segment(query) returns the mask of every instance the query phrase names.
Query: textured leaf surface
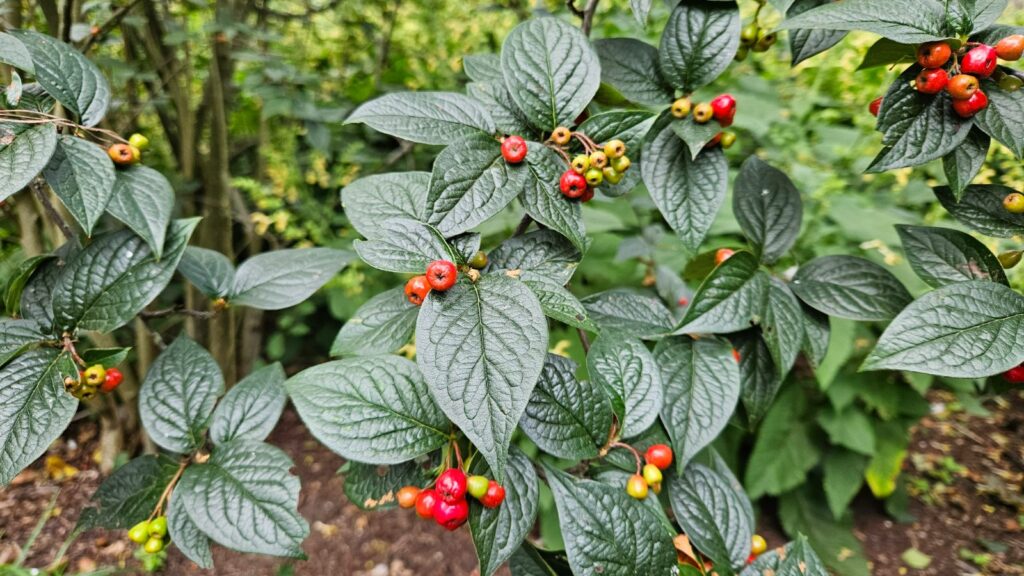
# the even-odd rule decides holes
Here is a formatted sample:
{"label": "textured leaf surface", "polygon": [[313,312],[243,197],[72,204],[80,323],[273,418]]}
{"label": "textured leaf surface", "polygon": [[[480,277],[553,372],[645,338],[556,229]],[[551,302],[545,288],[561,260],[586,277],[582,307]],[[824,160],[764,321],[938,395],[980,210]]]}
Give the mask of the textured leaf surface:
{"label": "textured leaf surface", "polygon": [[[812,30],[794,29],[789,32],[789,41],[792,55],[791,62],[793,67],[805,60],[825,51],[834,46],[845,37],[846,33],[842,31],[828,30]],[[787,12],[787,17],[793,17],[808,10],[831,2],[831,0],[795,0]]]}
{"label": "textured leaf surface", "polygon": [[433,482],[434,476],[423,467],[435,463],[421,462],[417,459],[394,465],[367,464],[354,461],[347,461],[339,472],[344,476],[343,490],[347,499],[362,510],[384,510],[397,507],[397,492],[404,486],[414,486],[422,488]]}
{"label": "textured leaf surface", "polygon": [[519,424],[524,433],[542,450],[560,458],[575,460],[598,457],[598,448],[606,442],[612,422],[612,410],[608,400],[598,387],[597,382],[581,382],[576,377],[577,364],[570,359],[548,353],[539,379]]}
{"label": "textured leaf surface", "polygon": [[[533,527],[537,515],[539,496],[539,482],[532,462],[520,451],[513,449],[509,455],[505,482],[506,498],[499,507],[492,509],[474,505],[470,505],[469,528],[478,556],[481,576],[491,576],[516,552]],[[481,466],[473,472],[487,474],[486,467]]]}
{"label": "textured leaf surface", "polygon": [[305,249],[287,249],[259,254],[248,259],[237,268],[231,299],[232,304],[267,310],[277,310],[293,306],[305,300],[332,278],[352,260],[352,254],[348,251],[325,248],[309,248]]}
{"label": "textured leaf surface", "polygon": [[130,168],[118,170],[110,201],[107,205],[107,211],[134,231],[146,241],[157,256],[161,256],[175,201],[175,193],[169,182],[161,173],[145,166],[134,166]]}
{"label": "textured leaf surface", "polygon": [[671,476],[668,481],[668,490],[673,511],[678,522],[694,547],[710,557],[714,564],[728,566],[736,569],[744,565],[751,551],[752,529],[741,498],[726,479],[707,467],[694,462],[687,467],[683,476]]}
{"label": "textured leaf surface", "polygon": [[87,517],[85,513],[80,523],[90,526],[98,526],[110,529],[126,529],[148,518],[157,504],[162,493],[176,472],[178,465],[174,460],[165,456],[144,455],[133,459],[117,469],[103,482],[90,499],[91,511]]}
{"label": "textured leaf surface", "polygon": [[770,282],[762,327],[762,334],[781,377],[787,374],[792,367],[802,346],[804,338],[804,318],[799,302],[784,282],[773,277]]}
{"label": "textured leaf surface", "polygon": [[392,464],[406,461],[431,451],[445,444],[449,425],[441,411],[428,394],[426,383],[414,363],[398,356],[375,356],[330,362],[307,369],[289,379],[285,388],[310,432],[327,447],[348,459],[375,464]]}
{"label": "textured leaf surface", "polygon": [[745,235],[755,247],[763,262],[774,263],[792,247],[799,235],[803,212],[800,194],[789,178],[783,173],[754,156],[750,156],[744,163],[736,180],[733,199],[733,211]]}
{"label": "textured leaf surface", "polygon": [[97,145],[80,138],[68,135],[60,135],[57,146],[43,172],[45,179],[77,222],[89,235],[105,210],[114,190],[115,176],[114,166],[106,152]]}
{"label": "textured leaf surface", "polygon": [[6,318],[0,318],[0,366],[4,365],[12,358],[34,343],[38,343],[46,339],[38,323],[32,320],[18,320]]}
{"label": "textured leaf surface", "polygon": [[488,109],[496,124],[499,131],[505,134],[528,134],[536,131],[531,122],[513,101],[503,78],[499,75],[498,79],[484,82],[473,82],[466,86],[467,94],[478,100]]}
{"label": "textured leaf surface", "polygon": [[388,220],[398,218],[423,221],[426,216],[426,198],[430,183],[430,173],[417,171],[380,174],[359,178],[341,190],[341,202],[346,215],[351,223],[362,236],[372,239],[381,237],[387,232],[380,227]]}
{"label": "textured leaf surface", "polygon": [[183,499],[172,492],[168,505],[167,513],[168,533],[175,546],[190,560],[201,568],[206,569],[213,567],[213,560],[210,540],[194,523],[181,503]]}
{"label": "textured leaf surface", "polygon": [[232,387],[218,404],[214,412],[210,428],[210,439],[217,444],[223,444],[236,439],[244,439],[261,441],[267,437],[276,425],[284,408],[287,398],[284,388],[285,374],[280,363],[274,363],[253,372]]}
{"label": "textured leaf surface", "polygon": [[963,193],[980,171],[984,164],[991,142],[991,138],[981,130],[975,127],[959,147],[942,158],[943,167],[949,186],[959,200]]}
{"label": "textured leaf surface", "polygon": [[654,106],[663,106],[673,101],[674,92],[661,75],[658,49],[640,40],[629,38],[611,38],[594,41],[594,47],[601,62],[601,80],[613,86],[628,99],[639,104]]}
{"label": "textured leaf surface", "polygon": [[570,326],[594,332],[598,331],[597,326],[591,321],[587,312],[582,303],[570,292],[561,285],[538,277],[533,273],[521,275],[522,281],[532,290],[540,303],[543,311],[546,316],[564,323]]}
{"label": "textured leaf surface", "polygon": [[760,269],[756,258],[748,252],[741,251],[736,253],[712,271],[695,293],[676,333],[727,333],[740,331],[760,323],[764,314],[769,287],[769,276]]}
{"label": "textured leaf surface", "polygon": [[562,236],[549,230],[538,230],[523,235],[509,238],[488,254],[490,264],[488,270],[517,270],[537,278],[545,278],[554,283],[564,285],[570,280],[582,257],[579,251]]}
{"label": "textured leaf surface", "polygon": [[831,316],[864,321],[882,321],[891,319],[911,301],[910,295],[900,282],[886,269],[868,260],[858,257],[841,255],[819,257],[802,266],[789,286],[803,302],[820,311]]}
{"label": "textured leaf surface", "polygon": [[229,259],[224,255],[217,251],[199,247],[190,246],[185,249],[177,269],[202,293],[213,298],[226,297],[230,295],[234,285],[235,269]]}
{"label": "textured leaf surface", "polygon": [[394,92],[372,100],[360,106],[346,119],[346,123],[364,123],[381,132],[415,142],[430,144],[452,144],[465,137],[483,133],[490,135],[497,131],[494,122],[485,108],[474,99],[457,93],[439,92]]}
{"label": "textured leaf surface", "polygon": [[1003,207],[1002,202],[1006,195],[1016,190],[1005,186],[995,185],[972,185],[967,188],[959,202],[949,187],[939,187],[934,189],[937,198],[948,212],[958,221],[972,229],[988,236],[1007,238],[1024,233],[1024,214],[1012,214]]}
{"label": "textured leaf surface", "polygon": [[335,339],[331,349],[331,356],[359,356],[394,352],[409,341],[415,326],[418,310],[405,296],[403,286],[399,286],[375,296],[361,306],[349,320],[345,323]]}
{"label": "textured leaf surface", "polygon": [[587,240],[582,217],[581,202],[571,200],[564,196],[558,188],[559,177],[565,170],[565,166],[555,152],[541,144],[530,142],[526,165],[526,171],[521,198],[521,202],[528,215],[541,224],[565,236],[578,251],[584,251]]}
{"label": "textured leaf surface", "polygon": [[470,79],[477,82],[490,81],[503,81],[500,58],[499,54],[487,53],[465,55],[463,58],[463,67],[466,74]]}
{"label": "textured leaf surface", "polygon": [[671,332],[673,328],[673,319],[670,311],[656,298],[625,289],[615,289],[591,295],[581,301],[596,324],[604,331],[625,336],[633,336],[645,339],[657,339]]}
{"label": "textured leaf surface", "polygon": [[784,389],[767,414],[760,427],[748,464],[744,483],[751,499],[756,499],[765,494],[778,495],[804,483],[808,472],[816,466],[820,459],[820,449],[811,434],[811,426],[804,418],[807,400],[796,386]]}
{"label": "textured leaf surface", "polygon": [[453,261],[457,259],[455,252],[447,244],[437,230],[423,223],[406,219],[392,219],[380,224],[383,232],[378,238],[365,241],[355,241],[354,246],[361,259],[377,269],[393,272],[416,274],[422,274],[432,261],[440,259]]}
{"label": "textured leaf surface", "polygon": [[907,43],[919,43],[947,38],[949,32],[946,26],[946,13],[940,0],[845,0],[838,3],[830,3],[807,11],[785,20],[779,27],[786,29],[861,30],[875,33],[895,41]]}
{"label": "textured leaf surface", "polygon": [[30,73],[34,71],[31,55],[26,47],[18,39],[11,35],[6,33],[0,33],[0,61]]}
{"label": "textured leaf surface", "polygon": [[764,417],[775,397],[782,382],[781,377],[767,345],[756,328],[731,335],[730,340],[740,357],[739,365],[741,397],[750,425],[756,424]]}
{"label": "textured leaf surface", "polygon": [[[945,92],[935,96],[924,96],[915,92],[914,96],[900,103],[905,109],[900,111],[900,115],[907,115],[911,119],[894,126],[885,132],[885,146],[866,171],[878,173],[894,169],[920,165],[942,157],[956,149],[966,140],[974,124],[972,120],[960,117],[953,109],[951,100]],[[880,123],[884,120],[880,114]],[[891,109],[892,105],[884,106]]]}
{"label": "textured leaf surface", "polygon": [[970,235],[953,229],[934,227],[900,225],[896,227],[902,242],[904,253],[918,276],[931,286],[937,288],[948,284],[972,280],[987,280],[1004,284],[1008,284],[1005,274],[998,260],[985,245]]}
{"label": "textured leaf surface", "polygon": [[999,88],[994,82],[986,81],[981,85],[983,90],[989,98],[989,106],[977,114],[975,124],[990,136],[1005,145],[1019,158],[1024,157],[1024,101],[1018,93],[1008,92]]}
{"label": "textured leaf surface", "polygon": [[53,253],[55,257],[42,262],[26,282],[20,297],[19,310],[22,317],[37,321],[45,331],[52,331],[53,321],[52,295],[60,275],[73,255],[81,250],[78,240],[67,242]]}
{"label": "textured leaf surface", "polygon": [[703,0],[682,0],[673,9],[662,35],[659,50],[661,69],[666,79],[679,91],[688,94],[712,82],[731,64],[739,44],[741,22],[738,7],[732,2],[711,2]]}
{"label": "textured leaf surface", "polygon": [[54,153],[57,143],[57,135],[55,127],[49,124],[0,124],[0,171],[5,177],[0,182],[0,201],[4,200],[27,186],[43,169]]}
{"label": "textured leaf surface", "polygon": [[664,386],[661,372],[652,355],[645,345],[637,339],[608,335],[595,341],[587,356],[588,371],[593,381],[604,389],[618,418],[621,437],[634,437],[642,433],[656,421],[664,403]]}

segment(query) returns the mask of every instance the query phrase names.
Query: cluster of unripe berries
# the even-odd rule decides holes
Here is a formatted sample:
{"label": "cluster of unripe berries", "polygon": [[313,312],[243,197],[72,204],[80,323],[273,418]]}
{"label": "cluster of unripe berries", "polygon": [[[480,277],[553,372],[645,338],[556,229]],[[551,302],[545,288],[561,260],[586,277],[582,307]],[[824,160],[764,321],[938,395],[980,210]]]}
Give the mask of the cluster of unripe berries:
{"label": "cluster of unripe berries", "polygon": [[89,399],[94,398],[97,392],[110,393],[120,385],[123,379],[123,373],[117,368],[105,368],[98,363],[81,371],[77,380],[72,376],[65,379],[65,389],[78,399]]}
{"label": "cluster of unripe berries", "polygon": [[[421,306],[430,290],[446,291],[453,287],[457,281],[459,270],[453,262],[445,260],[435,260],[428,265],[424,274],[416,276],[408,280],[404,289],[406,298],[413,304],[417,306]],[[482,269],[489,263],[486,253],[478,250],[467,262],[470,269],[470,279],[474,278],[473,271]]]}
{"label": "cluster of unripe berries", "polygon": [[664,444],[656,444],[649,447],[645,454],[646,464],[642,467],[642,472],[633,475],[627,480],[626,491],[632,498],[642,500],[647,497],[650,489],[656,493],[660,493],[663,476],[662,471],[667,469],[671,466],[673,459],[673,453],[671,448]]}
{"label": "cluster of unripe berries", "polygon": [[1004,198],[1003,203],[1004,208],[1011,214],[1024,214],[1024,194],[1017,192],[1012,192]]}
{"label": "cluster of unripe berries", "polygon": [[740,46],[734,58],[738,61],[744,61],[750,52],[760,53],[768,51],[777,41],[777,34],[760,27],[755,20],[743,28],[740,35]]}
{"label": "cluster of unripe berries", "polygon": [[117,166],[127,166],[135,164],[140,161],[142,152],[149,148],[150,143],[148,138],[141,134],[136,133],[131,135],[127,143],[116,143],[110,146],[107,151],[108,155]]}
{"label": "cluster of unripe berries", "polygon": [[[728,128],[733,124],[737,109],[737,101],[731,94],[721,94],[713,99],[708,103],[699,103],[694,106],[688,97],[679,98],[672,103],[670,110],[673,117],[683,119],[692,113],[694,122],[698,124],[706,124],[713,120],[717,121],[721,127]],[[729,148],[736,142],[736,133],[728,132],[720,132],[704,146],[709,148],[720,145],[724,148]]]}
{"label": "cluster of unripe berries", "polygon": [[459,468],[449,468],[436,478],[434,488],[422,489],[415,486],[406,486],[399,490],[396,497],[398,503],[401,508],[410,509],[415,508],[417,515],[425,519],[432,519],[447,530],[452,531],[463,525],[468,519],[469,509],[467,494],[478,500],[485,507],[490,509],[497,508],[505,499],[505,489],[497,482],[480,475],[468,476]]}
{"label": "cluster of unripe berries", "polygon": [[551,133],[550,142],[559,147],[568,145],[575,135],[584,146],[585,152],[574,156],[569,164],[569,168],[559,177],[559,188],[562,194],[568,198],[585,202],[590,201],[594,195],[594,188],[606,182],[613,185],[618,184],[631,166],[631,160],[626,154],[626,145],[622,140],[614,139],[600,146],[582,134],[571,132],[568,128],[558,127]]}
{"label": "cluster of unripe berries", "polygon": [[153,519],[140,522],[131,528],[128,532],[128,538],[133,542],[140,545],[145,552],[151,554],[157,553],[164,549],[165,545],[165,539],[167,535],[167,520],[165,516],[161,515]]}

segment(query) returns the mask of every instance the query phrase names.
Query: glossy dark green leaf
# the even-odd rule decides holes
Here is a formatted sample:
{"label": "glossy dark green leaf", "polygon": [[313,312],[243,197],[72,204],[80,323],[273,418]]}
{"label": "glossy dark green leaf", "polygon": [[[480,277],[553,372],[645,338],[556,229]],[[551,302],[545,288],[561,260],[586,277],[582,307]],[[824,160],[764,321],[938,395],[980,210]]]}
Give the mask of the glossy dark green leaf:
{"label": "glossy dark green leaf", "polygon": [[190,465],[182,476],[175,491],[182,500],[181,504],[197,527],[218,544],[239,551],[298,558],[303,557],[300,545],[309,532],[309,525],[297,512],[300,485],[299,478],[288,473],[294,464],[284,452],[270,445],[255,441],[237,440],[217,447],[206,463]]}
{"label": "glossy dark green leaf", "polygon": [[710,2],[706,0],[683,0],[676,4],[663,31],[659,48],[661,70],[667,81],[684,94],[688,94],[712,82],[731,64],[739,45],[741,21],[738,9],[734,2]]}
{"label": "glossy dark green leaf", "polygon": [[520,199],[527,214],[542,225],[565,236],[580,253],[585,250],[587,240],[583,222],[581,205],[579,201],[569,199],[561,193],[558,187],[559,178],[565,170],[565,166],[555,152],[541,144],[531,142],[525,166],[525,172]]}
{"label": "glossy dark green leaf", "polygon": [[43,172],[45,179],[79,225],[90,235],[95,225],[105,210],[113,194],[115,181],[114,165],[105,151],[96,144],[71,135],[60,135],[58,139],[57,146]]}
{"label": "glossy dark green leaf", "polygon": [[210,426],[210,439],[217,444],[223,444],[236,439],[243,439],[263,441],[275,427],[284,408],[287,398],[284,388],[285,374],[280,363],[274,363],[253,372],[232,387],[220,401],[214,411]]}
{"label": "glossy dark green leaf", "polygon": [[374,239],[363,241],[356,240],[353,245],[360,258],[375,268],[386,271],[415,274],[423,274],[426,268],[432,261],[440,259],[454,261],[458,258],[454,251],[435,228],[414,220],[394,218],[383,222],[380,226],[385,233]]}
{"label": "glossy dark green leaf", "polygon": [[552,282],[564,285],[570,280],[582,258],[580,252],[562,236],[549,230],[538,230],[519,236],[515,236],[504,241],[488,254],[490,264],[487,270],[518,270],[524,274],[528,273],[535,277],[548,279]]}
{"label": "glossy dark green leaf", "polygon": [[831,323],[828,315],[802,304],[801,308],[804,315],[804,331],[805,329],[803,348],[804,353],[811,365],[816,368],[822,364],[829,349],[831,336]]}
{"label": "glossy dark green leaf", "polygon": [[256,255],[242,263],[236,271],[230,300],[232,304],[266,310],[277,310],[293,306],[307,299],[341,270],[354,258],[350,251],[326,248],[308,248],[277,250]]}
{"label": "glossy dark green leaf", "polygon": [[861,30],[878,34],[895,41],[907,43],[919,43],[943,39],[950,34],[946,24],[946,12],[941,0],[844,0],[843,2],[826,4],[786,19],[779,28],[787,29]]}
{"label": "glossy dark green leaf", "polygon": [[321,364],[305,370],[290,378],[285,386],[292,401],[310,432],[326,446],[347,459],[376,464],[393,464],[409,460],[443,446],[447,440],[449,425],[442,412],[430,397],[422,375],[413,362],[401,357],[388,355],[349,359]]}
{"label": "glossy dark green leaf", "polygon": [[662,76],[660,68],[658,49],[640,40],[629,38],[611,38],[594,41],[594,47],[601,62],[601,80],[614,87],[627,98],[636,103],[654,106],[663,106],[671,103],[674,99],[674,92]]}
{"label": "glossy dark green leaf", "polygon": [[857,70],[863,70],[876,67],[887,66],[898,63],[907,63],[915,61],[916,57],[916,44],[907,44],[893,41],[886,38],[880,38],[869,48]]}
{"label": "glossy dark green leaf", "polygon": [[820,311],[831,316],[864,321],[883,321],[891,319],[911,301],[910,295],[900,282],[888,270],[866,259],[852,256],[839,255],[819,257],[800,267],[789,287],[803,302]]}
{"label": "glossy dark green leaf", "polygon": [[386,233],[380,226],[386,221],[395,218],[424,221],[426,216],[426,198],[430,183],[430,173],[412,171],[371,175],[356,180],[341,190],[341,203],[350,222],[363,237],[374,239]]}
{"label": "glossy dark green leaf", "polygon": [[165,456],[144,455],[131,460],[113,472],[96,490],[91,497],[90,504],[92,511],[84,522],[90,527],[103,527],[109,529],[126,529],[148,518],[156,506],[162,493],[177,471],[178,463],[174,460]]}
{"label": "glossy dark green leaf", "polygon": [[[514,449],[509,454],[505,483],[506,497],[498,508],[489,509],[475,503],[470,504],[469,526],[478,557],[481,576],[492,576],[519,548],[532,529],[537,515],[539,500],[539,483],[533,463],[520,450]],[[473,469],[475,473],[489,474],[485,466]]]}
{"label": "glossy dark green leaf", "polygon": [[661,372],[653,356],[644,343],[636,339],[610,334],[595,340],[587,356],[588,372],[594,383],[602,387],[609,398],[618,420],[620,436],[627,438],[634,437],[642,433],[656,421],[663,405],[665,388]]}
{"label": "glossy dark green leaf", "polygon": [[962,197],[963,193],[980,171],[984,164],[991,142],[991,138],[976,126],[959,147],[942,158],[944,172],[948,183],[958,200]]}
{"label": "glossy dark green leaf", "polygon": [[769,264],[774,263],[791,249],[800,232],[803,210],[799,191],[785,174],[754,156],[750,156],[744,163],[734,184],[733,211],[745,235],[755,248],[762,261]]}
{"label": "glossy dark green leaf", "polygon": [[615,289],[588,296],[581,301],[589,313],[591,318],[601,329],[617,335],[638,337],[642,339],[656,340],[672,332],[674,321],[671,313],[658,298],[645,295],[626,289]]}
{"label": "glossy dark green leaf", "polygon": [[740,357],[739,365],[741,398],[750,424],[754,425],[762,419],[771,405],[782,383],[782,379],[773,360],[771,354],[758,329],[755,328],[731,335],[730,340]]}
{"label": "glossy dark green leaf", "polygon": [[978,127],[994,139],[1005,145],[1019,158],[1024,157],[1024,100],[1019,92],[1008,92],[998,87],[995,82],[985,80],[982,84],[982,89],[989,98],[989,105],[977,114],[975,122]]}
{"label": "glossy dark green leaf", "polygon": [[0,123],[0,172],[5,176],[0,183],[0,201],[3,201],[27,186],[44,168],[53,155],[57,145],[57,132],[52,124],[10,124]]}
{"label": "glossy dark green leaf", "polygon": [[780,376],[784,377],[792,367],[804,341],[804,318],[800,303],[785,283],[773,277],[770,281],[762,325],[762,336],[767,345]]}
{"label": "glossy dark green leaf", "polygon": [[957,220],[966,226],[985,235],[1007,238],[1024,233],[1024,214],[1012,214],[1005,209],[1002,203],[1006,195],[1017,190],[1005,186],[990,184],[968,186],[959,202],[949,187],[940,187],[933,189],[937,198],[948,212]]}
{"label": "glossy dark green leaf", "polygon": [[548,353],[541,373],[519,425],[525,434],[542,450],[557,457],[574,460],[598,457],[598,449],[607,441],[612,422],[612,410],[607,398],[598,387],[597,382],[580,382],[575,375],[578,366],[570,359]]}
{"label": "glossy dark green leaf", "polygon": [[366,464],[354,461],[347,461],[339,472],[344,478],[344,492],[347,499],[362,510],[384,510],[397,507],[397,492],[405,486],[414,486],[424,488],[433,481],[435,475],[425,468],[424,463],[417,459],[393,465]]}
{"label": "glossy dark green leaf", "polygon": [[750,554],[753,529],[747,516],[743,501],[726,479],[711,469],[698,463],[690,463],[682,476],[671,476],[668,481],[668,491],[675,517],[695,548],[708,556],[716,566],[729,566],[736,570],[743,566]]}
{"label": "glossy dark green leaf", "polygon": [[32,320],[0,318],[0,366],[6,364],[9,360],[34,344],[41,343],[46,337],[42,332],[38,323]]}
{"label": "glossy dark green leaf", "polygon": [[175,193],[169,181],[161,173],[146,166],[134,166],[129,168],[118,170],[110,201],[107,205],[107,211],[130,228],[147,241],[158,257],[162,255],[162,250],[175,203]]}
{"label": "glossy dark green leaf", "polygon": [[499,131],[505,134],[527,135],[536,132],[530,121],[514,102],[500,73],[498,79],[481,82],[472,82],[466,86],[467,94],[479,101],[488,109]]}
{"label": "glossy dark green leaf", "polygon": [[871,370],[888,369],[913,371],[943,376],[970,378],[998,374],[1024,362],[1024,347],[1019,346],[1024,336],[1024,297],[1004,285],[986,281],[969,281],[947,285],[925,295],[910,304],[892,321],[861,368]]}
{"label": "glossy dark green leaf", "polygon": [[0,61],[20,69],[31,74],[34,70],[31,55],[22,42],[12,35],[5,33],[0,33]]}
{"label": "glossy dark green leaf", "polygon": [[224,255],[214,250],[189,245],[185,250],[178,265],[178,270],[186,278],[202,293],[212,298],[229,297],[235,281],[235,269],[230,260]]}
{"label": "glossy dark green leaf", "polygon": [[904,253],[917,275],[932,287],[937,288],[948,284],[972,280],[987,280],[1009,285],[1006,276],[998,260],[985,245],[973,237],[960,231],[947,228],[901,225],[897,227],[903,247]]}
{"label": "glossy dark green leaf", "polygon": [[740,396],[740,373],[728,342],[712,338],[691,339],[688,335],[661,340],[655,350],[655,361],[660,369],[665,388],[664,406],[661,411],[661,419],[672,439],[677,469],[681,473],[692,458],[713,441],[726,426],[734,411]]}
{"label": "glossy dark green leaf", "polygon": [[43,254],[27,258],[17,265],[8,275],[7,283],[2,292],[3,304],[7,314],[13,316],[19,316],[20,301],[26,285],[37,269],[43,266],[49,261],[56,257],[52,254]]}
{"label": "glossy dark green leaf", "polygon": [[740,576],[763,576],[766,572],[779,576],[828,576],[828,572],[812,548],[803,534],[798,534],[796,540],[788,544],[783,548],[769,551],[759,557],[742,571]]}
{"label": "glossy dark green leaf", "polygon": [[590,318],[586,309],[580,301],[570,292],[560,284],[538,276],[534,273],[524,273],[520,278],[533,292],[538,299],[544,314],[548,317],[571,326],[593,332],[598,332],[598,327]]}
{"label": "glossy dark green leaf", "polygon": [[690,152],[691,158],[696,158],[700,153],[704,151],[706,144],[712,140],[715,136],[721,132],[721,126],[716,122],[698,123],[690,116],[681,120],[671,120],[669,126],[676,134],[680,138],[686,143]]}
{"label": "glossy dark green leaf", "polygon": [[21,317],[39,322],[44,331],[51,331],[53,323],[52,295],[60,275],[73,255],[82,249],[76,239],[67,242],[54,252],[53,256],[40,264],[36,270],[27,280],[20,296],[19,308]]}
{"label": "glossy dark green leaf", "polygon": [[807,399],[797,386],[789,386],[779,395],[761,424],[746,470],[744,483],[751,498],[756,499],[766,494],[778,495],[804,483],[810,470],[817,465],[821,457],[817,442],[812,435],[812,428],[805,418]]}
{"label": "glossy dark green leaf", "polygon": [[769,276],[759,268],[757,259],[749,252],[742,251],[736,253],[712,271],[697,290],[686,309],[686,313],[680,323],[676,333],[729,333],[747,329],[754,325],[759,324],[764,316],[769,287]]}
{"label": "glossy dark green leaf", "polygon": [[[945,92],[931,97],[916,93],[900,103],[900,115],[910,118],[885,130],[885,146],[866,171],[878,173],[894,169],[920,165],[942,157],[956,149],[966,140],[974,124],[973,120],[963,118],[954,111],[951,98]],[[883,109],[893,109],[894,103],[888,102],[883,104]],[[880,111],[879,123],[881,127],[886,119]],[[884,97],[889,100],[892,91]],[[900,83],[905,78],[901,76]]]}
{"label": "glossy dark green leaf", "polygon": [[497,129],[487,110],[474,99],[457,93],[441,92],[393,92],[370,101],[360,106],[346,119],[345,123],[363,123],[381,132],[415,142],[430,144],[453,144],[466,137],[482,134],[493,135]]}
{"label": "glossy dark green leaf", "polygon": [[[823,52],[834,46],[846,36],[846,32],[831,30],[814,30],[794,29],[789,32],[789,39],[791,51],[791,64],[794,66],[807,59]],[[831,0],[795,0],[786,13],[787,17],[794,17],[811,9],[831,2]]]}
{"label": "glossy dark green leaf", "polygon": [[480,53],[467,55],[463,57],[463,69],[467,76],[472,80],[477,82],[492,81],[503,81],[500,58],[499,54],[489,53]]}
{"label": "glossy dark green leaf", "polygon": [[80,352],[80,356],[88,366],[99,364],[106,368],[116,367],[125,362],[132,348],[114,347],[116,348],[94,348]]}
{"label": "glossy dark green leaf", "polygon": [[337,335],[331,348],[331,356],[360,356],[394,352],[409,341],[414,329],[419,308],[409,302],[405,295],[403,286],[399,286],[375,296],[362,305],[344,325]]}
{"label": "glossy dark green leaf", "polygon": [[168,527],[168,535],[180,552],[202,569],[213,568],[213,560],[210,539],[198,527],[193,520],[189,517],[184,504],[180,503],[186,500],[173,491],[169,500],[166,514]]}

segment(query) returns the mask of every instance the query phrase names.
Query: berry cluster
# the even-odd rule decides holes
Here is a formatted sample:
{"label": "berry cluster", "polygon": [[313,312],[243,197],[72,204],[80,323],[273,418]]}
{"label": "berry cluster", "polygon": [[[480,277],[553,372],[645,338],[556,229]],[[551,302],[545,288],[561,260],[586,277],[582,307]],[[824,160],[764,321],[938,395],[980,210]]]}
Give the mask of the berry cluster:
{"label": "berry cluster", "polygon": [[644,455],[646,463],[642,468],[642,472],[639,471],[628,479],[626,489],[627,493],[633,498],[641,500],[647,497],[649,489],[656,493],[660,493],[663,476],[662,471],[668,469],[673,460],[673,452],[669,446],[662,444],[656,444],[649,447]]}
{"label": "berry cluster", "polygon": [[131,135],[127,143],[116,143],[110,146],[107,151],[108,155],[117,166],[127,166],[135,164],[140,161],[142,152],[149,148],[150,143],[148,138],[141,134],[136,133]]}
{"label": "berry cluster", "polygon": [[[699,103],[694,106],[688,97],[680,98],[674,101],[670,109],[671,114],[676,118],[681,119],[686,117],[692,113],[694,122],[701,124],[706,124],[713,120],[717,121],[721,127],[728,128],[733,124],[737,109],[737,101],[731,94],[721,94],[713,99],[708,103]],[[720,145],[724,148],[730,148],[736,141],[736,135],[732,132],[720,132],[707,143],[706,147],[714,147]]]}
{"label": "berry cluster", "polygon": [[760,27],[755,20],[743,28],[740,35],[740,46],[734,58],[738,61],[744,61],[750,52],[761,53],[766,52],[777,42],[777,34]]}
{"label": "berry cluster", "polygon": [[1021,364],[1005,372],[1003,376],[1008,383],[1015,384],[1024,384],[1024,364]]}
{"label": "berry cluster", "polygon": [[[406,282],[405,293],[408,300],[416,306],[422,305],[427,295],[431,290],[446,291],[455,285],[458,275],[457,267],[451,261],[443,260],[437,260],[430,263],[427,267],[424,275],[415,276]],[[486,265],[486,255],[483,255],[484,262]],[[473,257],[477,258],[478,254]]]}
{"label": "berry cluster", "polygon": [[161,515],[150,520],[146,520],[139,523],[132,527],[128,532],[128,538],[133,542],[140,545],[146,553],[153,554],[157,553],[164,549],[167,532],[167,520],[165,516]]}
{"label": "berry cluster", "polygon": [[118,387],[123,379],[123,373],[117,368],[105,368],[99,364],[95,364],[80,372],[77,380],[71,376],[65,379],[65,389],[78,399],[86,400],[95,397],[97,392],[110,393]]}
{"label": "berry cluster", "polygon": [[[621,181],[625,173],[631,166],[631,161],[626,154],[626,145],[622,140],[614,139],[600,146],[581,132],[574,132],[565,127],[556,127],[547,142],[562,155],[569,167],[559,178],[559,188],[562,194],[568,198],[585,202],[590,201],[594,195],[594,188],[605,182],[614,185]],[[569,145],[573,138],[577,139],[583,147],[584,152],[570,159],[562,148]]]}
{"label": "berry cluster", "polygon": [[406,509],[415,508],[417,515],[425,519],[432,519],[449,531],[456,530],[468,520],[469,507],[467,494],[478,500],[484,507],[493,509],[499,506],[505,499],[505,488],[495,481],[479,475],[468,476],[459,468],[448,468],[435,481],[434,488],[423,489],[413,486],[405,486],[396,494],[399,506]]}

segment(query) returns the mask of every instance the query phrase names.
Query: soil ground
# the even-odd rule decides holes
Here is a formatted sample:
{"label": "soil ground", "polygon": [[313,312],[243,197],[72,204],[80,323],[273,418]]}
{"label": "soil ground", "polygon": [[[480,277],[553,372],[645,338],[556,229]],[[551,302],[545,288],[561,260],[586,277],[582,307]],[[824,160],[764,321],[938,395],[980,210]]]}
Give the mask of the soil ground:
{"label": "soil ground", "polygon": [[[945,411],[922,421],[915,431],[905,470],[913,480],[910,511],[917,520],[907,525],[893,522],[871,498],[861,498],[856,501],[856,533],[865,546],[875,576],[1024,575],[1024,433],[1024,390],[1018,390],[986,402],[987,416]],[[216,571],[201,572],[172,548],[163,574],[178,576],[213,574],[226,576],[472,576],[476,574],[475,552],[466,530],[448,533],[404,510],[366,513],[344,499],[341,479],[335,473],[343,461],[314,441],[290,409],[270,439],[291,455],[302,480],[300,512],[311,524],[311,536],[303,546],[309,560],[292,562],[238,554],[222,549],[215,550]],[[13,561],[54,497],[57,503],[28,556],[25,566],[46,567],[69,534],[81,510],[102,479],[92,458],[96,445],[96,428],[91,422],[79,422],[49,452],[0,493],[0,566]],[[140,573],[130,545],[119,533],[93,529],[75,540],[67,553],[72,573],[117,566],[122,574]],[[912,547],[931,559],[925,568],[910,568],[903,556]],[[764,529],[772,546],[783,540],[767,518]],[[954,401],[953,397],[935,392],[929,397],[939,409]],[[64,469],[64,463],[78,470]]]}

